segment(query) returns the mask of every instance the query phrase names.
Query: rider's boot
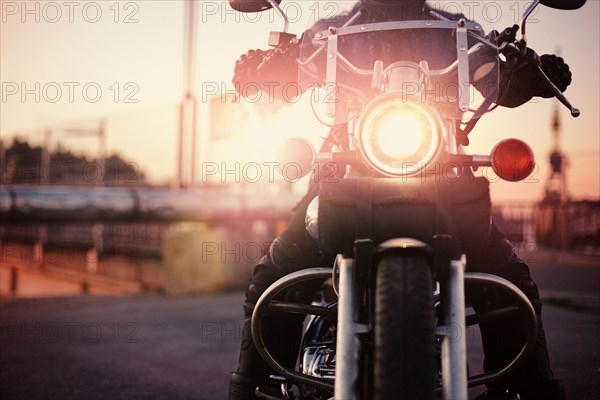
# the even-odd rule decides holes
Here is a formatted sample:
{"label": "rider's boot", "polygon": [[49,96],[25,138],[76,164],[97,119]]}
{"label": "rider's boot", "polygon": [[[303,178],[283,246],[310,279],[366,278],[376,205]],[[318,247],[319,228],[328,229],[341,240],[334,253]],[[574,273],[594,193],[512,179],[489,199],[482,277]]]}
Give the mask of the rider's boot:
{"label": "rider's boot", "polygon": [[[268,256],[262,259],[260,264],[255,267],[254,273],[249,283],[246,293],[246,299],[243,306],[244,310],[244,321],[242,329],[241,345],[240,352],[238,370],[230,375],[229,400],[245,400],[256,399],[255,392],[257,387],[266,385],[269,380],[270,370],[259,354],[253,342],[251,331],[251,318],[255,303],[270,284],[277,280],[281,275],[277,269],[272,264]],[[264,318],[262,324],[265,335],[269,336],[272,331],[270,328],[276,329],[271,318]]]}
{"label": "rider's boot", "polygon": [[[274,373],[261,358],[252,340],[250,326],[251,318],[246,318],[244,323],[238,370],[230,374],[229,400],[241,400],[256,399],[255,393],[257,388],[262,392],[278,398],[282,397],[280,387],[271,382],[270,375]],[[269,344],[269,350],[278,361],[288,368],[294,368],[297,356],[299,343],[301,338],[303,316],[294,315],[286,316],[278,315],[265,316],[262,321],[264,342]]]}
{"label": "rider's boot", "polygon": [[232,372],[230,375],[228,400],[252,400],[256,399],[255,391],[258,385],[254,379],[243,374],[236,372]]}

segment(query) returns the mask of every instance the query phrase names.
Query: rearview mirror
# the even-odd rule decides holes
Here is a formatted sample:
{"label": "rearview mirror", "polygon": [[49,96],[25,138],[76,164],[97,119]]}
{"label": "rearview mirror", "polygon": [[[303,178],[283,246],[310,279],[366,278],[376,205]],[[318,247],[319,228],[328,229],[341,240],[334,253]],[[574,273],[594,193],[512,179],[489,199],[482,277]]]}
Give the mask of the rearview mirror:
{"label": "rearview mirror", "polygon": [[[253,13],[265,11],[272,8],[271,3],[267,0],[229,0],[229,4],[234,10],[245,13]],[[281,4],[281,0],[274,0],[277,4]]]}
{"label": "rearview mirror", "polygon": [[551,8],[559,9],[564,10],[574,10],[579,8],[583,6],[586,2],[586,0],[541,0],[540,3],[541,4]]}

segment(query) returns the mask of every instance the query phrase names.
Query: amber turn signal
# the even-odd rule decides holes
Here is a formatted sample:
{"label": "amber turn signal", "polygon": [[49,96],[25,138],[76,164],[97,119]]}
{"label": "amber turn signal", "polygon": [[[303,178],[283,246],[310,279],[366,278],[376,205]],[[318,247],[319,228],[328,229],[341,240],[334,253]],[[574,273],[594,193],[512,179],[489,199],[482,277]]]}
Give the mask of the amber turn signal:
{"label": "amber turn signal", "polygon": [[532,173],[535,166],[534,155],[532,149],[524,142],[518,139],[511,138],[502,141],[497,144],[492,151],[491,155],[492,167],[495,173],[502,179],[513,182],[522,180],[526,178]]}
{"label": "amber turn signal", "polygon": [[307,139],[300,137],[291,137],[284,140],[279,148],[277,155],[277,172],[287,180],[293,181],[301,178],[309,174],[312,169],[315,159],[316,154],[312,145]]}

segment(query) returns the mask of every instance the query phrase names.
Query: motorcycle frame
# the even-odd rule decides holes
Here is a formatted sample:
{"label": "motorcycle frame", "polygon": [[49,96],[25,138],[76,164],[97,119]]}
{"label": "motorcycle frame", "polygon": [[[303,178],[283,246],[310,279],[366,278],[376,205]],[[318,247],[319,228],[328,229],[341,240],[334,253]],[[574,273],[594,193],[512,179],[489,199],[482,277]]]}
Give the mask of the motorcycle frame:
{"label": "motorcycle frame", "polygon": [[[510,282],[497,276],[480,273],[466,273],[466,259],[464,255],[456,260],[442,257],[437,248],[415,240],[403,238],[390,240],[373,249],[373,243],[367,239],[355,240],[355,255],[337,255],[333,278],[339,280],[339,296],[337,313],[330,308],[318,306],[277,301],[272,301],[276,295],[294,285],[304,281],[332,277],[332,270],[328,268],[310,268],[290,274],[273,283],[258,300],[253,312],[251,326],[253,340],[259,354],[274,371],[291,381],[310,385],[333,393],[336,399],[359,399],[356,383],[359,377],[359,361],[361,354],[360,335],[368,334],[372,321],[364,321],[365,304],[357,304],[364,285],[365,272],[371,270],[380,256],[387,251],[416,252],[437,260],[444,258],[440,265],[432,266],[432,271],[440,285],[441,320],[445,323],[436,327],[436,335],[442,339],[441,354],[442,386],[438,388],[444,399],[468,398],[468,388],[491,382],[503,378],[519,365],[534,346],[537,333],[537,318],[533,307],[523,292]],[[467,317],[465,311],[465,284],[482,284],[503,289],[513,297],[525,312],[530,322],[527,339],[516,357],[504,369],[467,377],[466,334],[467,321],[476,323],[496,318],[517,311],[519,307],[509,307]],[[333,384],[329,381],[297,372],[287,368],[274,358],[264,342],[261,332],[260,320],[266,311],[277,311],[321,316],[337,323],[337,334],[335,380]],[[377,66],[372,70],[363,70],[354,66],[338,52],[338,40],[340,36],[369,32],[405,29],[455,29],[457,60],[443,70],[427,70],[430,76],[441,76],[458,70],[458,84],[462,87],[469,86],[469,56],[484,46],[500,50],[475,32],[482,30],[479,24],[461,19],[457,21],[400,21],[364,24],[350,26],[356,15],[340,28],[332,27],[315,35],[314,44],[320,47],[305,61],[297,61],[301,66],[309,64],[318,54],[325,50],[327,54],[326,77],[328,96],[332,101],[328,102],[326,112],[338,124],[346,119],[338,113],[335,89],[337,63],[342,63],[356,74],[364,76],[380,76]],[[462,90],[459,99],[459,107],[463,112],[469,109],[470,96],[468,90]],[[480,41],[479,45],[469,49],[467,43],[469,35]],[[447,129],[446,145],[454,144],[452,129]],[[458,331],[458,338],[450,337],[449,332]],[[338,270],[340,278],[334,277]],[[451,151],[457,148],[447,148]]]}
{"label": "motorcycle frame", "polygon": [[[339,102],[336,95],[337,91],[337,63],[341,64],[358,76],[372,77],[374,86],[381,83],[383,72],[383,65],[381,61],[376,61],[372,70],[358,68],[338,52],[338,41],[339,37],[355,34],[374,32],[413,29],[451,29],[456,31],[456,45],[457,59],[445,68],[437,70],[430,70],[426,63],[421,63],[417,66],[429,77],[441,77],[458,71],[457,75],[459,87],[469,87],[469,58],[485,47],[498,51],[502,50],[506,45],[496,46],[482,36],[482,28],[480,24],[462,18],[457,21],[441,20],[397,21],[352,25],[361,15],[360,10],[339,28],[331,27],[327,30],[316,33],[313,39],[313,46],[318,47],[306,60],[296,60],[301,69],[309,64],[324,51],[327,55],[325,88],[327,97],[326,112],[328,116],[333,118],[334,125],[344,123],[351,120],[352,111],[347,115],[339,112]],[[458,160],[462,165],[463,161],[460,157],[462,152],[456,141],[456,124],[445,118],[443,124],[446,153],[450,158],[458,156]],[[459,94],[459,108],[462,113],[469,111],[470,95],[470,90],[461,90]],[[465,161],[473,166],[491,166],[491,160],[489,156],[475,157]],[[357,142],[354,126],[349,132],[350,151],[355,151]],[[469,36],[480,43],[469,48],[468,43]],[[487,111],[478,108],[472,118],[479,117]]]}
{"label": "motorcycle frame", "polygon": [[[307,384],[334,393],[335,398],[354,399],[358,397],[354,384],[358,375],[358,359],[361,351],[358,336],[368,332],[368,324],[361,323],[355,318],[361,312],[361,305],[357,304],[360,269],[373,267],[375,260],[372,253],[367,250],[368,256],[366,260],[363,254],[354,254],[354,258],[338,254],[333,272],[328,268],[310,268],[290,274],[273,283],[261,296],[255,306],[251,323],[252,336],[258,353],[272,369],[292,381]],[[495,381],[503,378],[517,368],[534,346],[538,328],[535,311],[529,299],[513,284],[498,276],[482,273],[466,273],[466,260],[464,255],[457,260],[440,257],[439,248],[434,245],[434,260],[443,260],[433,267],[440,289],[440,302],[444,324],[436,328],[436,335],[442,338],[442,393],[444,399],[467,398],[467,388]],[[381,82],[381,62],[376,62],[373,70],[364,70],[355,67],[337,51],[339,36],[362,32],[404,29],[429,28],[456,29],[457,60],[442,70],[427,71],[432,76],[442,76],[458,69],[458,81],[461,86],[469,83],[468,57],[483,46],[501,51],[508,46],[519,48],[524,55],[527,48],[526,23],[533,10],[540,4],[542,0],[533,0],[522,16],[520,22],[521,37],[518,43],[503,43],[498,47],[475,32],[482,28],[479,24],[463,19],[452,21],[436,13],[431,13],[439,21],[400,21],[349,26],[361,16],[360,11],[353,16],[340,28],[331,27],[327,30],[316,34],[314,44],[320,46],[307,60],[297,60],[300,67],[309,63],[325,49],[327,53],[326,78],[329,101],[326,112],[337,124],[343,121],[336,109],[335,87],[337,62],[340,62],[360,76],[373,76],[373,83]],[[337,323],[337,336],[335,383],[300,373],[285,367],[272,356],[263,340],[260,321],[267,311],[277,311],[319,316]],[[467,377],[466,348],[466,335],[459,335],[458,340],[452,340],[448,335],[449,328],[456,325],[463,333],[467,326],[495,319],[523,309],[530,323],[527,338],[517,356],[504,368],[472,377]],[[338,311],[327,307],[277,301],[273,301],[274,296],[298,283],[315,279],[324,280],[332,276],[334,283],[339,270]],[[490,286],[508,292],[519,305],[465,316],[464,287],[469,284]],[[580,114],[538,66],[545,84],[552,89],[554,95],[571,111],[572,116],[576,117]],[[427,253],[427,245],[405,246],[396,244],[399,240],[393,239],[384,246],[383,251],[415,251]],[[474,156],[470,158],[457,153],[455,159],[472,165],[490,166],[490,161],[488,156]],[[274,0],[267,0],[284,21],[284,33],[288,30],[288,19],[284,12]],[[469,91],[462,91],[459,100],[459,108],[463,111],[468,111]],[[356,240],[356,249],[373,250],[367,239]],[[467,40],[470,35],[480,44],[468,50]],[[351,161],[355,161],[355,154],[346,157]]]}
{"label": "motorcycle frame", "polygon": [[[452,72],[458,68],[458,81],[459,87],[469,87],[469,67],[468,58],[473,52],[478,51],[481,46],[487,45],[499,50],[490,43],[485,43],[485,40],[474,32],[481,29],[480,25],[462,18],[457,21],[400,21],[384,22],[354,25],[349,25],[350,22],[356,20],[356,15],[340,28],[330,27],[327,31],[317,32],[313,44],[320,47],[304,61],[298,60],[300,67],[309,64],[325,49],[327,54],[326,73],[326,86],[328,100],[326,107],[327,116],[334,118],[334,123],[341,123],[344,119],[337,111],[336,84],[338,61],[352,70],[356,74],[364,76],[371,76],[378,75],[376,69],[370,70],[359,69],[338,52],[338,39],[343,36],[362,33],[409,29],[456,29],[456,38],[457,60],[445,69],[428,71],[431,76],[441,76]],[[469,111],[470,95],[469,90],[460,90],[459,106],[462,112]],[[468,45],[468,35],[478,38],[481,44],[469,50]]]}

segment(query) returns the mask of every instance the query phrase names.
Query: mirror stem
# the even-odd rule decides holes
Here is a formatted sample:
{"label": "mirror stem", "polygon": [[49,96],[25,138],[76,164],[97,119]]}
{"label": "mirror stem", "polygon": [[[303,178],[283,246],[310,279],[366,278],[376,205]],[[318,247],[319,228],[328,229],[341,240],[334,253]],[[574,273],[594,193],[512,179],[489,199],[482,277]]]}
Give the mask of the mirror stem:
{"label": "mirror stem", "polygon": [[520,25],[521,36],[520,39],[521,47],[521,51],[524,55],[527,49],[526,26],[527,20],[533,11],[539,4],[541,0],[534,0],[524,12],[521,18]]}
{"label": "mirror stem", "polygon": [[267,0],[276,11],[278,15],[282,18],[284,22],[284,26],[283,31],[284,33],[288,33],[289,27],[289,20],[287,16],[277,3],[275,0]]}

